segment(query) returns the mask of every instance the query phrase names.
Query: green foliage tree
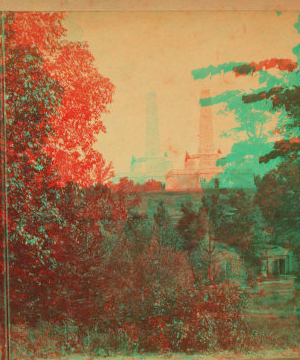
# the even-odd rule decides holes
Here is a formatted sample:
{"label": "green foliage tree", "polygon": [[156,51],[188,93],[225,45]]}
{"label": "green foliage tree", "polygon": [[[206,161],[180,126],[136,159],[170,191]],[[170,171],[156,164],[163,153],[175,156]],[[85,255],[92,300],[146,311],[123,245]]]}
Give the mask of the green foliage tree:
{"label": "green foliage tree", "polygon": [[160,201],[157,207],[157,212],[153,214],[154,222],[156,228],[157,237],[161,246],[168,247],[172,248],[179,251],[184,250],[184,241],[181,235],[175,227],[167,210],[164,201]]}
{"label": "green foliage tree", "polygon": [[[230,154],[218,162],[224,168],[223,181],[231,182],[233,186],[243,186],[243,180],[239,180],[239,184],[235,184],[239,176],[231,171],[259,174],[262,176],[277,166],[282,159],[295,159],[300,149],[299,132],[299,75],[300,43],[291,50],[298,58],[297,62],[287,59],[278,59],[274,58],[254,63],[240,63],[232,62],[195,70],[191,72],[195,80],[217,75],[223,73],[232,72],[237,76],[249,76],[256,77],[259,84],[258,88],[247,93],[243,90],[226,91],[212,99],[212,104],[225,104],[221,112],[225,114],[234,114],[236,122],[235,127],[222,135],[230,137],[236,141]],[[277,123],[270,132],[271,120],[278,119]],[[300,32],[300,17],[294,27]],[[206,99],[199,100],[205,106]],[[277,71],[268,71],[275,68]]]}
{"label": "green foliage tree", "polygon": [[198,243],[204,236],[206,232],[206,225],[204,219],[204,214],[201,208],[197,211],[193,208],[192,202],[181,205],[181,210],[182,216],[179,220],[177,226],[178,231],[184,240],[183,248],[187,251],[192,251],[196,248]]}
{"label": "green foliage tree", "polygon": [[296,229],[298,225],[299,209],[299,160],[283,162],[278,166],[278,168],[265,175],[257,184],[256,202],[260,207],[264,217],[270,226],[274,229],[276,233],[284,232],[290,229]]}
{"label": "green foliage tree", "polygon": [[192,204],[187,204],[182,206],[183,217],[179,219],[177,227],[180,233],[185,240],[186,248],[189,254],[189,258],[195,272],[200,274],[202,268],[207,276],[212,260],[221,250],[222,246],[232,247],[240,255],[249,271],[252,268],[259,269],[259,255],[260,247],[270,241],[271,231],[270,227],[264,220],[259,207],[254,202],[252,197],[248,195],[242,190],[232,190],[226,194],[206,192],[202,199],[199,213],[193,209]]}
{"label": "green foliage tree", "polygon": [[300,183],[299,184],[300,168],[299,159],[290,159],[281,163],[278,167],[267,174],[263,177],[257,180],[257,192],[255,198],[256,203],[260,208],[264,221],[272,232],[272,243],[288,249],[293,249],[293,272],[297,277],[298,285],[300,281],[298,274],[299,273],[300,255],[299,237],[300,233],[299,225],[300,211],[299,205]]}
{"label": "green foliage tree", "polygon": [[8,201],[9,234],[11,259],[10,257],[11,312],[13,320],[21,313],[26,314],[32,318],[43,312],[45,307],[50,301],[50,288],[55,279],[54,272],[53,247],[55,243],[55,239],[48,224],[59,226],[63,220],[53,202],[58,196],[56,185],[59,179],[51,159],[43,150],[49,136],[54,131],[49,120],[58,114],[57,110],[62,100],[63,89],[59,83],[51,77],[48,71],[44,67],[44,61],[36,48],[26,45],[19,45],[15,43],[15,33],[13,29],[15,17],[11,12],[6,19],[6,42],[6,103],[7,125]]}

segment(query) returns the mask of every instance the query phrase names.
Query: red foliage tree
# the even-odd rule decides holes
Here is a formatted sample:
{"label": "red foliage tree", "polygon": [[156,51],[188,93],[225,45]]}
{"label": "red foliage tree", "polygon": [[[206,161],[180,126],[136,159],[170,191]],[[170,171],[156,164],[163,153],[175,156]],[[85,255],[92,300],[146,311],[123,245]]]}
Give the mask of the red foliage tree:
{"label": "red foliage tree", "polygon": [[[61,23],[66,14],[32,13],[12,13],[6,13],[5,21],[7,144],[8,184],[10,259],[11,311],[12,319],[23,317],[36,319],[46,313],[54,302],[52,290],[57,284],[57,264],[66,232],[72,237],[79,235],[81,239],[86,239],[87,235],[79,231],[82,224],[73,222],[68,209],[64,213],[60,202],[66,190],[57,188],[71,177],[79,184],[88,184],[97,180],[103,182],[110,176],[110,169],[103,157],[92,148],[97,131],[105,131],[100,117],[107,105],[111,100],[113,85],[98,74],[86,45],[64,42],[62,36],[66,33]],[[92,234],[99,229],[95,225],[86,234]],[[66,59],[64,70],[62,63],[64,55]],[[86,136],[80,136],[79,126]],[[58,166],[60,174],[55,170]]]}
{"label": "red foliage tree", "polygon": [[72,180],[87,187],[96,182],[103,183],[112,176],[112,165],[106,162],[101,154],[93,149],[93,145],[99,132],[106,132],[102,119],[102,114],[108,111],[107,106],[111,103],[115,87],[109,80],[100,74],[94,63],[94,59],[86,43],[67,41],[64,37],[67,31],[63,26],[63,21],[66,17],[67,13],[16,12],[14,16],[14,20],[11,26],[14,32],[14,41],[19,45],[24,45],[38,48],[39,52],[44,60],[44,67],[54,80],[58,81],[64,89],[62,101],[59,109],[59,113],[51,117],[51,122],[54,132],[49,137],[44,149],[52,158],[60,170],[62,184]]}

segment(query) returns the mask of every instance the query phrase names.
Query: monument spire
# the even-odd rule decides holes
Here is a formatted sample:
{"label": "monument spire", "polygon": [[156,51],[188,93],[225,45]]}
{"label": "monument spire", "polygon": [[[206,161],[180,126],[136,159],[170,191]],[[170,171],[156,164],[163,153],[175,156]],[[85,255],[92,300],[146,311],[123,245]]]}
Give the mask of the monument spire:
{"label": "monument spire", "polygon": [[213,133],[212,113],[211,110],[211,100],[210,89],[203,89],[201,92],[201,99],[206,99],[206,106],[202,105],[200,109],[199,132],[199,147],[198,149],[199,153],[210,153],[214,150]]}
{"label": "monument spire", "polygon": [[146,136],[146,140],[145,157],[156,157],[160,155],[160,149],[159,128],[159,124],[157,106],[157,100],[156,93],[147,93],[147,113]]}
{"label": "monument spire", "polygon": [[195,154],[186,153],[184,164],[184,169],[174,169],[166,174],[166,191],[183,190],[194,191],[211,185],[210,181],[219,173],[219,168],[217,168],[216,163],[219,154],[214,151],[213,125],[211,105],[212,105],[210,90],[206,88],[201,91],[201,103],[199,125],[199,135],[198,152]]}

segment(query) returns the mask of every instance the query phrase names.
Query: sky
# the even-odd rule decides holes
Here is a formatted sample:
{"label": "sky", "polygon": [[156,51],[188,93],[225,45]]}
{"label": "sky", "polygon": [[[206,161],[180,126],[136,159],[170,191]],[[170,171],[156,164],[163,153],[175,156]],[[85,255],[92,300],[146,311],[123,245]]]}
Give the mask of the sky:
{"label": "sky", "polygon": [[[232,73],[215,76],[209,79],[194,81],[191,71],[200,68],[234,61],[239,62],[258,62],[272,57],[297,60],[291,49],[299,43],[300,38],[294,25],[297,21],[299,12],[283,12],[279,15],[275,12],[233,12],[229,11],[217,12],[113,12],[96,11],[92,12],[70,12],[65,24],[68,30],[69,40],[83,40],[87,42],[95,59],[95,64],[103,76],[109,78],[116,88],[109,114],[102,116],[107,128],[107,133],[98,135],[94,148],[100,151],[108,161],[112,161],[116,173],[130,173],[131,156],[143,157],[145,149],[146,117],[146,96],[148,92],[156,92],[157,96],[160,131],[160,143],[162,153],[166,151],[170,157],[176,161],[176,167],[182,167],[185,151],[194,152],[198,149],[198,133],[200,113],[199,97],[201,89],[209,87],[213,97],[227,90],[236,89],[250,90],[258,87],[257,77],[235,77]],[[212,106],[215,149],[221,149],[223,155],[229,154],[234,141],[220,136],[221,133],[230,129],[235,125],[233,114],[228,116],[217,114],[223,104]]]}

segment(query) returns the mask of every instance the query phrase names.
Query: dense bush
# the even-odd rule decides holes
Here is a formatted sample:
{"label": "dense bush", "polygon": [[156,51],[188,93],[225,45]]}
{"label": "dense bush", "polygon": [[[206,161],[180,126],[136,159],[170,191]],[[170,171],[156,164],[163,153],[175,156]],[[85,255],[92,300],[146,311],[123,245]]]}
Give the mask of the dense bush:
{"label": "dense bush", "polygon": [[[193,289],[186,291],[157,288],[150,292],[141,305],[144,309],[137,308],[134,316],[122,313],[122,323],[113,328],[108,328],[104,331],[107,336],[116,340],[110,342],[112,350],[124,350],[127,343],[126,351],[151,352],[181,351],[192,352],[214,348],[227,349],[232,349],[239,345],[245,332],[245,325],[242,318],[244,296],[239,289],[230,287],[212,287],[204,291],[197,291]],[[101,347],[101,341],[97,345]]]}
{"label": "dense bush", "polygon": [[15,326],[13,332],[14,353],[43,356],[53,353],[64,355],[77,352],[84,352],[93,355],[106,355],[117,352],[128,354],[148,352],[184,352],[191,353],[199,351],[222,349],[233,349],[240,348],[245,338],[246,330],[242,317],[244,299],[244,295],[239,289],[231,287],[212,287],[202,291],[197,290],[183,291],[177,289],[172,292],[167,290],[155,288],[143,304],[145,310],[135,314],[136,318],[126,317],[124,313],[121,324],[111,322],[111,326],[103,327],[90,324],[84,327],[71,320],[59,325],[52,323],[41,323],[37,325],[34,331],[29,331],[25,325]]}

